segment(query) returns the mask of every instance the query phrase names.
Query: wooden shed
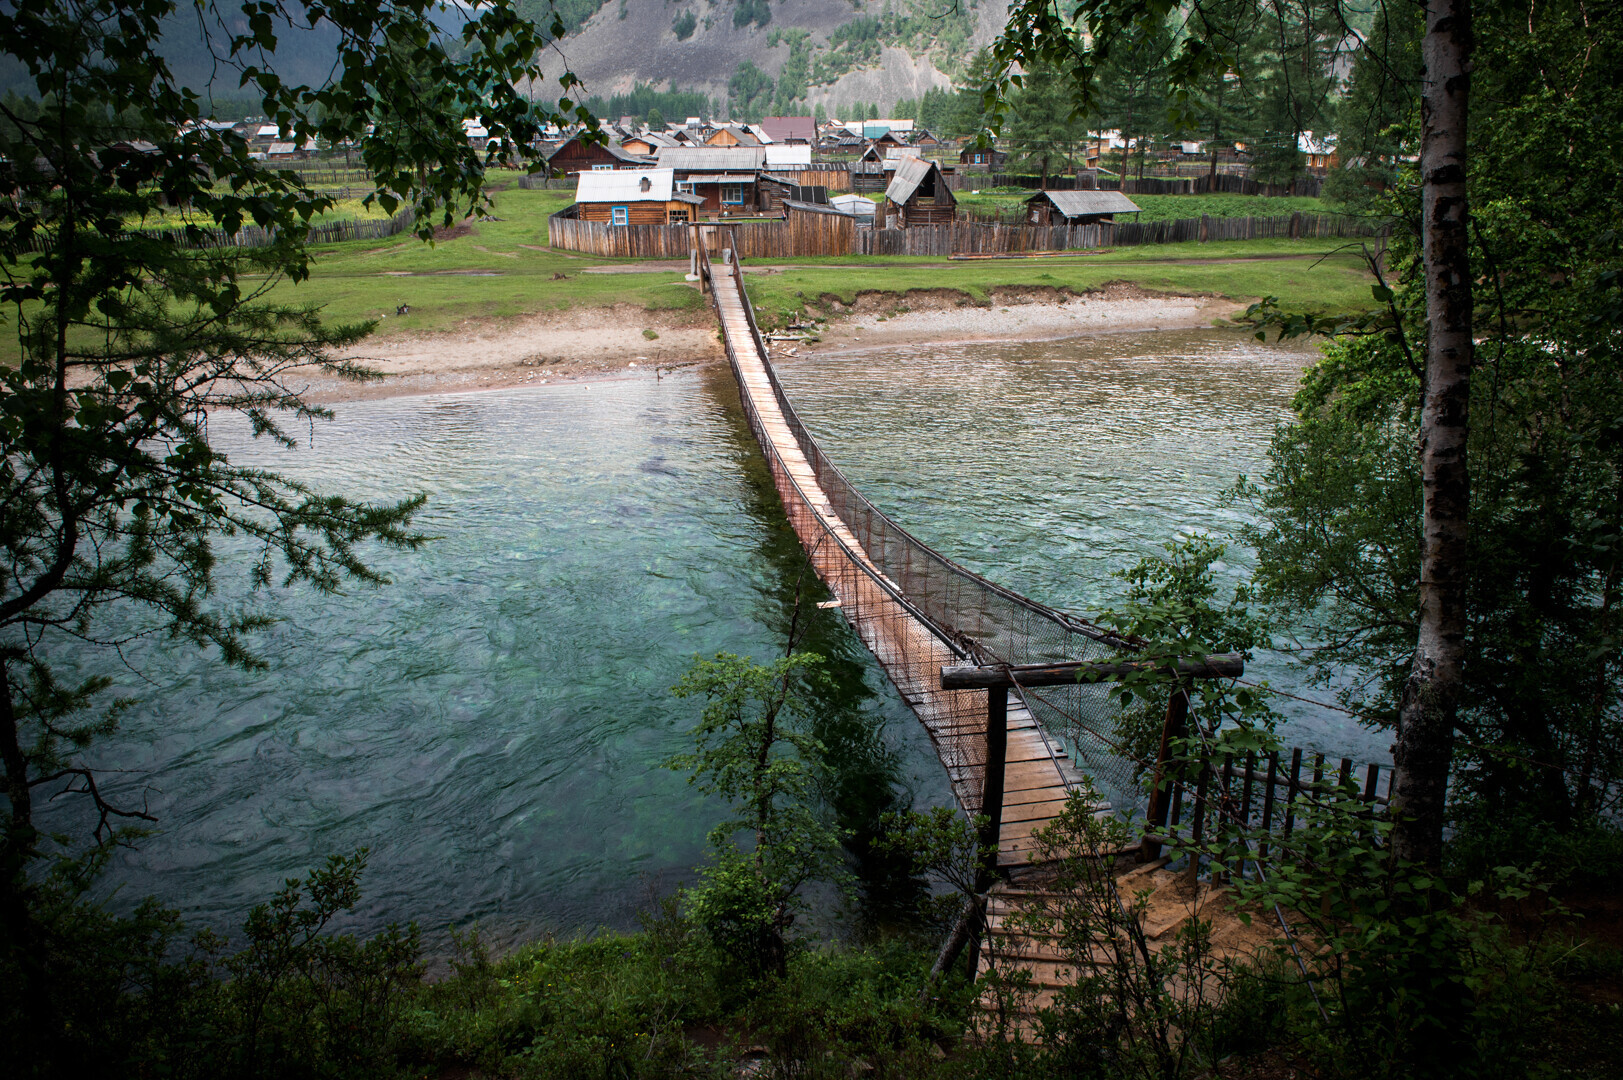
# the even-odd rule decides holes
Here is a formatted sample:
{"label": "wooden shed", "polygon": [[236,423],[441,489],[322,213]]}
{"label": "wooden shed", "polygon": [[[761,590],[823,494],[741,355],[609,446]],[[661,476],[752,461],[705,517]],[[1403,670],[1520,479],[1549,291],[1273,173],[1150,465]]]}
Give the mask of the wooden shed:
{"label": "wooden shed", "polygon": [[666,169],[585,171],[578,174],[575,213],[579,219],[613,225],[657,225],[687,223],[695,218],[701,199],[677,189],[673,170]]}
{"label": "wooden shed", "polygon": [[600,171],[627,168],[646,168],[655,164],[646,157],[631,153],[617,145],[589,142],[581,135],[577,135],[561,143],[548,159],[548,164],[554,174],[567,175],[596,170]]}
{"label": "wooden shed", "polygon": [[1090,190],[1042,190],[1027,200],[1027,223],[1038,226],[1061,225],[1082,225],[1113,221],[1113,216],[1118,213],[1138,213],[1140,208],[1119,191]]}
{"label": "wooden shed", "polygon": [[901,227],[952,223],[955,215],[956,201],[937,162],[912,156],[898,159],[893,177],[885,191],[887,224],[894,218],[894,224]]}

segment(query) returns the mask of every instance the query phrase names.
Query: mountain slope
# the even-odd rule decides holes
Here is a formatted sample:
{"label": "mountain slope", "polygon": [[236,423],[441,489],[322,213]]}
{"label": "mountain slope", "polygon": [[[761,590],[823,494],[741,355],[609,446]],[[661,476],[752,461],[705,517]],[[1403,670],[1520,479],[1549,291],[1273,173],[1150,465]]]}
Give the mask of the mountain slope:
{"label": "mountain slope", "polygon": [[878,103],[883,110],[903,98],[919,98],[929,87],[949,88],[965,62],[1001,30],[1008,7],[1003,0],[717,0],[608,0],[558,45],[558,53],[546,59],[548,82],[535,88],[538,97],[556,91],[552,79],[568,65],[585,82],[589,94],[606,98],[641,83],[702,91],[727,112],[730,80],[747,62],[779,83],[773,106],[787,108],[791,100],[799,102],[796,111],[810,112],[820,103],[834,116],[854,103]]}

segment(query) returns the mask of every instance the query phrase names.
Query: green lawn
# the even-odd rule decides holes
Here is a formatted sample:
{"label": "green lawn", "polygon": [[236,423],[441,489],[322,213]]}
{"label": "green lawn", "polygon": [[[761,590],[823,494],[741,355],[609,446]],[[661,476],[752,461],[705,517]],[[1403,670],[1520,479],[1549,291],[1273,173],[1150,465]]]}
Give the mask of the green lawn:
{"label": "green lawn", "polygon": [[[572,201],[568,192],[513,189],[496,192],[494,212],[499,220],[476,223],[468,233],[429,245],[408,235],[381,241],[358,241],[319,248],[310,280],[279,287],[285,298],[321,303],[332,320],[382,319],[380,333],[446,329],[468,319],[499,318],[579,306],[596,307],[625,303],[651,310],[697,310],[704,302],[679,271],[602,274],[581,273],[585,267],[614,264],[614,260],[547,249],[546,217]],[[996,286],[1054,286],[1080,291],[1114,281],[1129,281],[1151,290],[1221,294],[1239,300],[1275,294],[1288,306],[1322,311],[1366,307],[1370,302],[1369,281],[1354,253],[1327,254],[1336,244],[1331,241],[1268,240],[1124,248],[1095,256],[1034,260],[997,260],[957,263],[934,258],[859,258],[772,260],[785,271],[746,279],[766,321],[827,293],[848,301],[863,290],[957,289],[972,303],[983,303]],[[411,307],[408,316],[394,314],[402,303]]]}

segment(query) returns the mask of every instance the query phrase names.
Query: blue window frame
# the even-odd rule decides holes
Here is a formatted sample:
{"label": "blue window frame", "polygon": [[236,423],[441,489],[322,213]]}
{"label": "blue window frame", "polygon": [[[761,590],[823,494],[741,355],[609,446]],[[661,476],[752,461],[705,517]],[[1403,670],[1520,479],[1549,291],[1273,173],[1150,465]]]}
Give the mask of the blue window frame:
{"label": "blue window frame", "polygon": [[744,201],[743,184],[722,184],[721,189],[721,200],[722,204],[742,205]]}
{"label": "blue window frame", "polygon": [[616,206],[611,208],[611,223],[614,225],[628,225],[628,207],[624,206]]}

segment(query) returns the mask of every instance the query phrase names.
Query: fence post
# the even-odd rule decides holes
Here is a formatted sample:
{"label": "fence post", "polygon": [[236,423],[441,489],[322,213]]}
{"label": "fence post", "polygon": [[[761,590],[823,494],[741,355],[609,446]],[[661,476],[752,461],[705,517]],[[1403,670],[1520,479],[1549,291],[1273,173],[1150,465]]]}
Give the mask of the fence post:
{"label": "fence post", "polygon": [[[1007,704],[1009,691],[1006,687],[994,686],[987,689],[986,755],[984,767],[980,813],[987,818],[979,834],[982,847],[996,846],[999,838],[1004,795],[1007,746]],[[997,856],[994,852],[982,862],[980,888],[987,886],[997,876]]]}
{"label": "fence post", "polygon": [[[1165,714],[1156,762],[1153,786],[1147,811],[1147,832],[1158,832],[1165,826],[1170,802],[1170,789],[1174,780],[1172,776],[1171,747],[1174,740],[1182,738],[1185,730],[1190,701],[1187,686],[1179,685],[1171,695]],[[1143,862],[1153,861],[1159,856],[1162,845],[1160,841],[1146,838],[1141,843],[1139,859]]]}

